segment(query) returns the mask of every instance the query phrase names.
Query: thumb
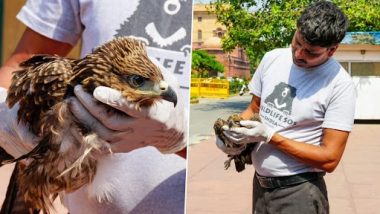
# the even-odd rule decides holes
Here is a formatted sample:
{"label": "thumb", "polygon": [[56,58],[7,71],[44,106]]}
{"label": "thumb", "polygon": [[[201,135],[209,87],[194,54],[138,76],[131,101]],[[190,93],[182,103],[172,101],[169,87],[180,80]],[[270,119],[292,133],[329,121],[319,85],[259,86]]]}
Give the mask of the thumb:
{"label": "thumb", "polygon": [[241,125],[246,127],[249,126],[255,127],[261,124],[261,122],[257,121],[247,120],[244,120],[240,121],[240,123]]}
{"label": "thumb", "polygon": [[234,127],[229,130],[231,131],[239,134],[248,135],[249,135],[250,131],[250,129],[243,127]]}
{"label": "thumb", "polygon": [[99,86],[97,87],[96,87],[93,93],[94,98],[101,102],[119,110],[131,116],[136,118],[141,117],[144,115],[142,112],[138,111],[136,107],[136,103],[128,101],[122,94],[120,91],[107,87],[103,86]]}

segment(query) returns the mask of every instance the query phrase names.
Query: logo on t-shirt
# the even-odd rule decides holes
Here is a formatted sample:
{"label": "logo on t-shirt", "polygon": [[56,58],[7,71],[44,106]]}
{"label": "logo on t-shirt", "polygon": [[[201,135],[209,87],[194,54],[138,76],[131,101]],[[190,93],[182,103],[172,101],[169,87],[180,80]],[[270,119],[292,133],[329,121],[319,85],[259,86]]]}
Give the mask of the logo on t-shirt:
{"label": "logo on t-shirt", "polygon": [[293,100],[296,95],[296,88],[283,82],[282,82],[275,86],[275,87],[273,92],[266,98],[264,102],[269,106],[273,107],[281,111],[287,115],[290,115],[292,110],[292,106]]}
{"label": "logo on t-shirt", "polygon": [[140,0],[136,9],[132,16],[127,18],[117,31],[116,37],[123,36],[132,36],[142,40],[147,44],[147,46],[169,50],[184,52],[186,54],[190,53],[191,49],[190,43],[192,12],[192,0],[156,0],[150,1],[144,0]]}
{"label": "logo on t-shirt", "polygon": [[[126,18],[124,22],[120,24],[120,28],[116,30],[115,37],[130,36],[141,40],[146,43],[148,55],[157,59],[168,71],[173,73],[178,76],[180,88],[187,90],[189,89],[191,61],[190,62],[191,44],[191,31],[192,9],[192,0],[138,0],[138,5],[134,10],[132,15]],[[182,95],[186,101],[188,94],[186,90]]]}
{"label": "logo on t-shirt", "polygon": [[296,88],[283,82],[281,82],[275,86],[273,92],[268,96],[264,99],[264,104],[260,106],[260,114],[262,118],[270,124],[273,128],[277,127],[281,127],[283,128],[287,127],[291,125],[296,125],[296,123],[291,115],[292,111],[292,107],[293,101],[296,96]]}

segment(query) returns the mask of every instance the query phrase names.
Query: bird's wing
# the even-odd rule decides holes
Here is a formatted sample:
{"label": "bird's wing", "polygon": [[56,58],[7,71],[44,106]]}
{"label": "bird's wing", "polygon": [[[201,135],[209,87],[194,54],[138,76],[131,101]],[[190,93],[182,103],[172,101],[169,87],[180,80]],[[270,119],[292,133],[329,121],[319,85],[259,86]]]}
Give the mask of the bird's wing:
{"label": "bird's wing", "polygon": [[6,162],[14,159],[14,157],[7,153],[4,149],[0,147],[0,167],[4,165]]}
{"label": "bird's wing", "polygon": [[23,197],[20,193],[19,187],[20,185],[18,181],[18,177],[22,168],[21,164],[20,163],[16,163],[16,164],[13,171],[8,185],[7,190],[0,213],[2,214],[5,213],[41,213],[37,210],[32,208],[30,203],[26,202]]}
{"label": "bird's wing", "polygon": [[[35,124],[40,118],[41,113],[50,109],[50,107],[63,100],[67,92],[67,82],[73,74],[73,70],[74,60],[55,56],[41,55],[37,55],[20,64],[21,70],[14,72],[14,74],[11,85],[8,91],[8,95],[6,101],[9,107],[13,106],[18,102],[20,106],[18,113],[18,120],[23,122],[26,124]],[[32,127],[29,128],[36,134],[37,130]]]}

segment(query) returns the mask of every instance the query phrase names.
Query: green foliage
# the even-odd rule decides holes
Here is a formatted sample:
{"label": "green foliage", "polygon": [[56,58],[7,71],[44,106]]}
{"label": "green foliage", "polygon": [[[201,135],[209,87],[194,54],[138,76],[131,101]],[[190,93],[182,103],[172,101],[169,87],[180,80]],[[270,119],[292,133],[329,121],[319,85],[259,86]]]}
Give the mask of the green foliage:
{"label": "green foliage", "polygon": [[192,76],[197,77],[208,77],[210,72],[218,72],[223,73],[224,71],[224,66],[219,62],[215,59],[215,56],[213,56],[202,50],[196,50],[192,51],[192,70],[198,71],[197,72],[197,74],[192,73]]}
{"label": "green foliage", "polygon": [[230,94],[234,94],[239,93],[241,89],[244,84],[247,85],[248,83],[249,82],[245,79],[239,79],[235,77],[233,77],[229,82],[229,92]]}
{"label": "green foliage", "polygon": [[[259,0],[216,0],[207,8],[215,13],[219,22],[226,26],[227,32],[222,40],[222,46],[225,51],[231,51],[237,46],[244,48],[250,60],[253,69],[257,66],[264,54],[270,50],[276,48],[289,46],[296,28],[296,21],[305,7],[314,0],[294,0],[290,1],[282,0],[269,0],[265,1]],[[336,0],[334,1],[345,13],[350,21],[349,31],[376,31],[380,30],[380,0]]]}
{"label": "green foliage", "polygon": [[348,31],[380,31],[380,0],[334,0],[333,2],[337,4],[344,12],[349,19],[350,23]]}

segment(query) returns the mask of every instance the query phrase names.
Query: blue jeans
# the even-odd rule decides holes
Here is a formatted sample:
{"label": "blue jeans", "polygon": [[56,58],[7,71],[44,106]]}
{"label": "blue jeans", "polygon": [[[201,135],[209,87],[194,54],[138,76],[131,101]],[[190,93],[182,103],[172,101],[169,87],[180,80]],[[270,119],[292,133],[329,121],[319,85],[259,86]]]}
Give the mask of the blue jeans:
{"label": "blue jeans", "polygon": [[329,214],[329,206],[326,185],[322,176],[321,178],[290,186],[269,189],[267,188],[262,188],[256,178],[254,178],[253,185],[253,206],[252,213],[255,214]]}

